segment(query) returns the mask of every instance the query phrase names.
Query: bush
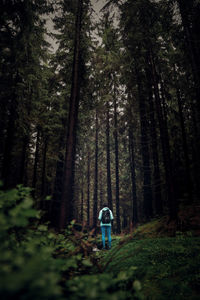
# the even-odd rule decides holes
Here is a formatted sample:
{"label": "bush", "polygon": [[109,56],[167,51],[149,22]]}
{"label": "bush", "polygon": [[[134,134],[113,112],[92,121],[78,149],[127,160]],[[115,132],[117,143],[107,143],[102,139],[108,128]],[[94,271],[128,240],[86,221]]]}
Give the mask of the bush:
{"label": "bush", "polygon": [[95,253],[91,253],[91,245],[84,234],[73,230],[73,225],[69,226],[64,234],[57,234],[49,231],[47,224],[40,224],[40,214],[37,210],[33,208],[33,201],[31,197],[31,189],[18,185],[15,189],[8,191],[0,191],[0,296],[2,300],[10,299],[35,300],[39,299],[58,300],[67,299],[71,300],[80,299],[111,299],[115,300],[134,299],[141,299],[140,290],[140,284],[135,278],[134,269],[119,273],[116,277],[111,274],[99,274],[94,267],[100,259]]}
{"label": "bush", "polygon": [[59,299],[62,293],[59,284],[61,276],[57,271],[57,267],[55,260],[52,256],[53,248],[49,244],[50,240],[46,231],[45,235],[41,230],[36,231],[36,230],[30,227],[35,219],[36,222],[40,215],[33,207],[33,201],[30,195],[30,189],[19,185],[17,188],[7,192],[1,191],[0,194],[0,276],[0,293],[1,299],[40,299]]}

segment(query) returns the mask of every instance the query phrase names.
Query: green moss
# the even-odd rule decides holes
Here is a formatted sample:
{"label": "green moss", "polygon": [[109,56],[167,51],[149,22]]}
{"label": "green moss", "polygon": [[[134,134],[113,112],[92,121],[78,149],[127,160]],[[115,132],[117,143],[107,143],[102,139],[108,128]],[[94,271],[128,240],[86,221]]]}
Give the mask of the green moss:
{"label": "green moss", "polygon": [[[166,238],[142,239],[144,240],[134,239],[134,238],[120,248],[106,268],[106,272],[110,272],[117,274],[122,271],[127,271],[131,267],[135,267],[135,276],[142,284],[142,289],[145,299],[197,299],[196,297],[200,289],[200,239],[189,237],[176,238],[164,237]],[[104,257],[104,264],[108,261],[110,253]]]}

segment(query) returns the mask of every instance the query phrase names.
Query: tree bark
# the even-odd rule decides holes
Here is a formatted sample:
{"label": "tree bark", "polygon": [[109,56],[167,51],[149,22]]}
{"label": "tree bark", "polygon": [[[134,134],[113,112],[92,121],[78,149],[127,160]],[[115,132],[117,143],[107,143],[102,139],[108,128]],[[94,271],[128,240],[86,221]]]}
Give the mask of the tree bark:
{"label": "tree bark", "polygon": [[128,222],[127,218],[126,209],[123,209],[123,221],[122,225],[123,229],[126,229],[128,226]]}
{"label": "tree bark", "polygon": [[107,193],[108,205],[111,210],[113,210],[112,199],[112,191],[111,178],[110,161],[110,128],[109,115],[110,117],[109,108],[109,103],[107,99],[106,106],[106,146],[107,164]]}
{"label": "tree bark", "polygon": [[5,143],[3,159],[2,168],[2,178],[4,185],[5,190],[14,186],[16,182],[16,178],[15,180],[13,180],[12,175],[12,153],[14,145],[15,125],[16,120],[17,116],[16,109],[17,111],[17,103],[15,99],[15,96],[13,96],[9,112],[10,112],[9,117],[8,125],[7,127]]}
{"label": "tree bark", "polygon": [[136,65],[135,72],[136,70],[137,85],[138,89],[139,105],[140,114],[141,132],[141,151],[143,164],[142,169],[143,167],[143,192],[144,202],[143,204],[145,217],[147,220],[152,217],[153,210],[152,209],[152,199],[151,178],[150,159],[149,155],[148,140],[147,132],[148,132],[147,122],[146,115],[146,106],[145,99],[143,95],[142,84],[142,78],[137,66]]}
{"label": "tree bark", "polygon": [[[193,15],[195,11],[199,11],[195,8],[194,3],[195,5],[194,1],[182,0],[178,0],[178,3],[182,20],[182,22],[185,34],[187,48],[188,50],[188,56],[190,60],[192,68],[193,76],[195,83],[196,95],[197,99],[196,99],[198,118],[199,123],[200,121],[200,100],[199,102],[200,96],[200,66],[199,49],[199,45],[200,39],[197,39],[197,35],[199,38],[199,32],[198,35],[194,34],[194,29],[196,28],[194,22],[192,15]],[[199,24],[199,20],[198,18],[198,22]],[[199,125],[200,127],[200,122]]]}
{"label": "tree bark", "polygon": [[37,181],[37,174],[39,158],[39,154],[40,138],[40,130],[38,127],[37,129],[36,146],[35,155],[34,164],[33,175],[32,186],[33,190],[32,194],[34,198],[35,197]]}
{"label": "tree bark", "polygon": [[[53,195],[50,206],[49,214],[51,222],[51,223],[54,227],[59,228],[60,209],[61,205],[62,189],[63,184],[64,168],[64,159],[63,152],[62,152],[65,146],[65,139],[63,138],[64,132],[61,132],[59,140],[58,151],[58,157],[56,165],[56,172],[54,184]],[[66,125],[64,120],[63,127],[63,129],[65,129]]]}
{"label": "tree bark", "polygon": [[83,224],[83,216],[84,202],[84,189],[83,191],[84,187],[83,179],[83,175],[82,173],[81,186],[81,224]]}
{"label": "tree bark", "polygon": [[103,204],[103,182],[102,173],[102,169],[100,169],[99,174],[99,198],[100,202],[99,204],[100,210],[102,208]]}
{"label": "tree bark", "polygon": [[[46,159],[47,155],[48,143],[48,138],[46,137],[44,141],[43,159],[42,164],[42,177],[41,192],[41,196],[44,197],[46,192],[45,190],[46,188]],[[43,201],[45,201],[43,198],[42,207],[45,208],[45,202]]]}
{"label": "tree bark", "polygon": [[200,42],[200,34],[199,36],[200,26],[199,18],[200,10],[200,5],[198,1],[190,0],[191,1],[183,0],[177,0],[180,11],[183,26],[185,35],[186,47],[186,54],[189,60],[191,65],[195,91],[196,95],[196,99],[191,104],[192,108],[193,120],[194,124],[192,145],[193,149],[193,162],[194,170],[195,188],[195,192],[198,202],[200,198],[199,186],[200,182],[200,161],[199,157],[200,145],[200,46],[199,48]]}
{"label": "tree bark", "polygon": [[91,163],[90,152],[88,148],[87,166],[87,224],[89,227],[90,223],[90,165]]}
{"label": "tree bark", "polygon": [[116,212],[117,230],[118,235],[121,231],[120,217],[119,200],[119,158],[118,141],[118,127],[117,110],[117,105],[116,96],[114,92],[114,131],[115,149],[115,169],[116,187]]}
{"label": "tree bark", "polygon": [[[185,125],[183,113],[183,109],[181,95],[180,88],[179,90],[177,79],[176,81],[176,90],[178,105],[178,109],[180,122],[182,138],[182,145],[184,157],[185,167],[185,176],[187,188],[188,196],[188,203],[194,202],[193,201],[193,188],[192,184],[191,175],[190,164],[188,147],[186,135]],[[175,73],[176,72],[177,71],[174,70]],[[175,74],[176,77],[176,73]]]}
{"label": "tree bark", "polygon": [[23,140],[22,153],[21,158],[20,169],[19,182],[26,186],[28,182],[27,173],[28,156],[28,150],[29,140],[29,136],[27,135],[25,136],[24,136]]}
{"label": "tree bark", "polygon": [[153,177],[154,185],[153,183],[154,195],[154,205],[155,213],[158,217],[159,216],[163,214],[163,204],[161,192],[161,184],[160,169],[159,165],[158,148],[158,143],[156,125],[155,112],[155,108],[153,100],[153,85],[152,78],[149,61],[150,58],[148,53],[146,60],[146,75],[147,79],[148,91],[149,97],[148,95],[149,105],[150,124],[151,144],[152,151],[153,169]]}
{"label": "tree bark", "polygon": [[99,131],[98,124],[98,114],[96,109],[95,124],[96,129],[95,138],[95,166],[94,183],[94,188],[93,205],[93,228],[95,228],[96,230],[97,224],[97,217],[98,199],[98,154],[99,150],[98,141],[98,129]]}
{"label": "tree bark", "polygon": [[[167,122],[167,117],[166,113],[163,113],[159,91],[158,84],[159,83],[158,76],[156,70],[153,55],[151,52],[152,73],[155,99],[156,109],[158,119],[160,134],[162,150],[164,166],[165,168],[165,172],[167,191],[167,200],[169,212],[170,220],[176,220],[177,218],[178,210],[178,206],[177,201],[175,197],[174,190],[173,176],[171,160],[171,155],[169,141]],[[163,85],[161,81],[161,88],[163,91]],[[164,102],[162,106],[165,106]]]}
{"label": "tree bark", "polygon": [[61,202],[60,223],[60,229],[64,229],[65,225],[70,222],[73,218],[73,208],[74,186],[74,173],[75,165],[76,143],[77,126],[78,118],[78,113],[80,93],[80,50],[81,28],[82,12],[83,0],[79,0],[78,3],[76,23],[75,30],[75,37],[74,54],[73,63],[72,82],[70,102],[69,113],[68,128],[65,161],[64,181],[63,186]]}
{"label": "tree bark", "polygon": [[132,126],[130,126],[129,131],[129,149],[130,163],[131,175],[132,193],[132,221],[133,225],[136,225],[138,222],[138,209],[137,192],[136,181],[135,166],[135,162],[134,147],[134,143],[133,130]]}

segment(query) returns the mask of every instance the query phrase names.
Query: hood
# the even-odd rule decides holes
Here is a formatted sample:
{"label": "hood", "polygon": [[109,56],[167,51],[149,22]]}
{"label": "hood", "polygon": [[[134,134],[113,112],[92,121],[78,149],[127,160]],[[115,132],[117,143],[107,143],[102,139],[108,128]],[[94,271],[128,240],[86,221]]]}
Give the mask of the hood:
{"label": "hood", "polygon": [[107,207],[105,207],[101,210],[106,210],[110,208]]}

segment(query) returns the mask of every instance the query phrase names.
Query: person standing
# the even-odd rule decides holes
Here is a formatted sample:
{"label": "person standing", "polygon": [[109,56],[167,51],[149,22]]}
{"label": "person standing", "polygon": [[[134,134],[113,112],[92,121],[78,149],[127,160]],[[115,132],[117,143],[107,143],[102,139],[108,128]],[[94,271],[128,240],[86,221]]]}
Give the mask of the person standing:
{"label": "person standing", "polygon": [[103,208],[100,210],[98,219],[100,220],[100,224],[102,235],[102,241],[103,249],[105,249],[105,237],[107,233],[108,241],[108,247],[110,250],[111,246],[111,222],[114,218],[113,219],[113,214],[111,210],[107,207],[107,204],[103,204]]}

